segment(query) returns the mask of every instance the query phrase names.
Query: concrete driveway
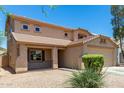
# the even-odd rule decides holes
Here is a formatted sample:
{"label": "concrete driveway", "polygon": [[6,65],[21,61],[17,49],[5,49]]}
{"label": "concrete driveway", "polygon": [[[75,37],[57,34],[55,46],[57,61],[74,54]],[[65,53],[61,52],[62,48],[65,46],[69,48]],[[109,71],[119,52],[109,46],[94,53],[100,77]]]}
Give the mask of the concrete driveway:
{"label": "concrete driveway", "polygon": [[105,87],[110,88],[124,88],[124,67],[107,67],[109,68],[104,68],[103,72],[104,71],[106,71],[105,76],[105,81],[104,79],[105,83]]}
{"label": "concrete driveway", "polygon": [[[69,69],[62,69],[54,70],[50,69],[44,70],[40,70],[30,71],[25,73],[17,74],[12,74],[8,71],[4,69],[1,69],[1,73],[2,73],[0,76],[0,87],[10,87],[8,88],[12,87],[27,88],[59,88],[70,87],[70,86],[67,81],[68,81],[68,80],[71,75],[71,73],[75,70]],[[105,80],[104,78],[105,84],[105,86],[103,87],[110,88],[114,88],[112,87],[119,88],[124,88],[124,67],[110,67],[108,68],[104,68],[103,72],[104,71],[106,71],[105,76]]]}
{"label": "concrete driveway", "polygon": [[118,75],[124,75],[124,67],[106,67],[105,66],[104,71],[107,71],[107,73],[110,73]]}

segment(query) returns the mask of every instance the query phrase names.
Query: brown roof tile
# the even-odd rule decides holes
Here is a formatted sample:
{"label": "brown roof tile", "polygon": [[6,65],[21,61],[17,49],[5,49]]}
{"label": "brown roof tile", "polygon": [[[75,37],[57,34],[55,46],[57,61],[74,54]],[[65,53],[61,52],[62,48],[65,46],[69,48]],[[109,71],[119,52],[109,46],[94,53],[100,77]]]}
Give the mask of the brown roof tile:
{"label": "brown roof tile", "polygon": [[34,44],[34,43],[38,44],[51,45],[61,46],[65,46],[69,45],[72,41],[69,40],[59,39],[47,37],[35,36],[27,34],[23,34],[12,32],[13,37],[14,37],[17,42],[22,42]]}
{"label": "brown roof tile", "polygon": [[104,37],[110,40],[114,45],[118,47],[118,45],[112,40],[108,37],[100,35],[89,36],[85,38],[77,40],[77,41],[66,40],[64,39],[51,38],[49,37],[35,36],[27,34],[23,34],[12,32],[13,37],[14,37],[17,42],[21,42],[25,43],[36,44],[51,45],[58,46],[63,46],[63,47],[75,45],[82,44],[84,44],[92,40],[100,37]]}
{"label": "brown roof tile", "polygon": [[72,45],[82,43],[82,44],[87,42],[99,36],[97,35],[95,36],[89,36],[82,39],[80,39],[76,41],[71,42],[69,45]]}

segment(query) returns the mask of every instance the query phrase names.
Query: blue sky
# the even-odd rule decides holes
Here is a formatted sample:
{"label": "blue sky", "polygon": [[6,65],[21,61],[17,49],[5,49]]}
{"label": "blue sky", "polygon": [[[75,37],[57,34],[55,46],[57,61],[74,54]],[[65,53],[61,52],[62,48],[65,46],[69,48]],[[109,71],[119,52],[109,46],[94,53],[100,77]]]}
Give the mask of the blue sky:
{"label": "blue sky", "polygon": [[[76,5],[62,6],[58,6],[53,10],[49,9],[46,5],[45,8],[45,9],[48,13],[48,15],[47,17],[42,14],[42,6],[33,5],[33,6],[24,6],[19,5],[21,6],[4,6],[4,8],[9,12],[18,15],[24,16],[46,22],[56,24],[58,25],[67,27],[72,28],[83,28],[88,30],[93,33],[106,35],[107,36],[112,37],[112,30],[111,19],[112,17],[110,11],[110,6],[104,5],[106,6],[96,5],[98,6],[90,5],[82,5],[80,6]],[[5,18],[0,12],[0,30],[4,31],[5,25]]]}

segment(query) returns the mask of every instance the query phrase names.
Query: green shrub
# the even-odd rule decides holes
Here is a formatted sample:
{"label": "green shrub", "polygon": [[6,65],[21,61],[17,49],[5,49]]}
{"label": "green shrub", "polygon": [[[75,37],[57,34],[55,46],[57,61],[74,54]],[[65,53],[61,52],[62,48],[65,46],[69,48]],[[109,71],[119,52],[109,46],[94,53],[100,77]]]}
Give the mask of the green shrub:
{"label": "green shrub", "polygon": [[100,75],[92,70],[90,69],[85,69],[87,70],[83,70],[79,72],[74,72],[72,75],[72,76],[69,81],[72,87],[77,88],[99,88],[103,86],[103,80],[102,82],[103,76],[101,73]]}
{"label": "green shrub", "polygon": [[82,60],[84,63],[85,69],[91,69],[98,73],[100,73],[103,67],[104,63],[104,59],[102,55],[96,54],[88,54],[83,56],[82,55]]}

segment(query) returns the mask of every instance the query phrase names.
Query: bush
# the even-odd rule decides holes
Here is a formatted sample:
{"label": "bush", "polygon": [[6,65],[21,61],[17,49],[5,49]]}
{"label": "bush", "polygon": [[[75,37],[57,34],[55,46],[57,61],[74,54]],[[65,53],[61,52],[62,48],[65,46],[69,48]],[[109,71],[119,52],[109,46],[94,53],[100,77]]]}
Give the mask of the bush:
{"label": "bush", "polygon": [[83,56],[82,55],[82,60],[84,63],[85,69],[91,69],[96,72],[99,73],[100,73],[103,67],[104,63],[104,59],[102,55],[97,55],[99,54],[95,55],[97,54],[88,54]]}
{"label": "bush", "polygon": [[99,76],[99,74],[90,69],[86,69],[88,70],[83,70],[79,72],[74,72],[72,75],[72,76],[69,81],[72,86],[72,87],[77,88],[99,88],[103,86],[103,81],[102,83],[103,76],[101,73]]}

